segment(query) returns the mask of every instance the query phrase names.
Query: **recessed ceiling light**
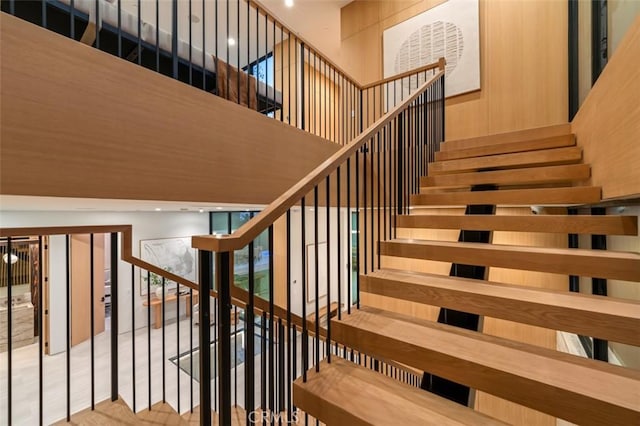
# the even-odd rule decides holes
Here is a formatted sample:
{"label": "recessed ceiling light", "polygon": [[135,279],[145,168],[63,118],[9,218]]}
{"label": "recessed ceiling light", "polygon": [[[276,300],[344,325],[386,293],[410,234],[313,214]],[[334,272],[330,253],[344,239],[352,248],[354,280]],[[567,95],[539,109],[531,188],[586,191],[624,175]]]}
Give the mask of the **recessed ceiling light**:
{"label": "recessed ceiling light", "polygon": [[155,211],[161,211],[162,209],[158,207],[159,208],[155,208]]}
{"label": "recessed ceiling light", "polygon": [[290,8],[294,6],[294,0],[284,0],[285,6]]}
{"label": "recessed ceiling light", "polygon": [[199,211],[199,213],[203,213],[204,211],[204,209],[200,208]]}
{"label": "recessed ceiling light", "polygon": [[191,22],[194,23],[198,23],[200,22],[200,18],[197,16],[193,14],[192,13],[189,17]]}
{"label": "recessed ceiling light", "polygon": [[230,37],[228,40],[228,45],[230,46],[234,46],[236,42],[235,43],[235,39]]}
{"label": "recessed ceiling light", "polygon": [[220,207],[216,207],[217,210],[221,210],[224,208]]}

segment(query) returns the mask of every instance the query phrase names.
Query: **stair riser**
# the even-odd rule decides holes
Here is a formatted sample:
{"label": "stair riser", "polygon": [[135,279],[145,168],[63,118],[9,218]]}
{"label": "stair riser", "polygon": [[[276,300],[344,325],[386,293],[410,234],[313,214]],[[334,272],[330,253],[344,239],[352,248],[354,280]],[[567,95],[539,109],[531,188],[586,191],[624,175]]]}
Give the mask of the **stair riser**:
{"label": "stair riser", "polygon": [[[546,328],[570,332],[633,345],[640,346],[640,319],[623,317],[590,311],[530,302],[517,299],[479,294],[454,288],[455,284],[448,287],[441,286],[435,287],[414,284],[396,280],[391,280],[361,276],[360,288],[363,292],[466,312],[523,323]],[[567,295],[566,298],[583,296],[580,295]]]}
{"label": "stair riser", "polygon": [[548,138],[528,141],[489,145],[481,147],[453,150],[440,151],[435,154],[435,161],[443,161],[473,157],[482,156],[531,151],[538,150],[574,146],[575,144],[575,138],[572,134]]}
{"label": "stair riser", "polygon": [[425,371],[514,402],[578,424],[591,425],[619,425],[640,424],[640,413],[539,382],[424,348],[334,321],[332,333],[335,340],[362,352],[387,357]]}
{"label": "stair riser", "polygon": [[640,281],[640,261],[636,259],[616,258],[608,258],[604,260],[596,255],[576,254],[565,254],[530,252],[518,252],[510,250],[508,246],[495,246],[490,249],[472,248],[459,246],[429,245],[421,245],[408,243],[382,242],[380,246],[382,255],[467,264],[471,264],[543,272],[632,281]]}

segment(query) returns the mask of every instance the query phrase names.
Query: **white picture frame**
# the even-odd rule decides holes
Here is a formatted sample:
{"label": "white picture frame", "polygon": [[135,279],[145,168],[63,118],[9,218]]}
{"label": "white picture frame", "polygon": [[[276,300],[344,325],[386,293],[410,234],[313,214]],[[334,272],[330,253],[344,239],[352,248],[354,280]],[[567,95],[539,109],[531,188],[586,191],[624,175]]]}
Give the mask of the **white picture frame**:
{"label": "white picture frame", "polygon": [[[140,258],[144,261],[154,265],[193,282],[197,282],[197,251],[191,247],[191,237],[178,237],[176,238],[171,238],[140,240]],[[147,293],[147,271],[141,270],[140,289],[140,295],[145,296]],[[177,283],[170,281],[165,281],[165,291],[170,292],[175,292],[177,288]]]}
{"label": "white picture frame", "polygon": [[[441,4],[385,30],[383,34],[383,72],[385,78],[432,63],[437,62],[440,57],[444,56],[447,62],[445,70],[445,96],[449,97],[480,90],[479,0],[449,0]],[[404,84],[396,85],[396,91],[400,94],[408,95],[409,89],[415,90],[417,83],[425,82],[425,77],[421,76],[416,83],[416,78],[405,80]],[[392,107],[393,99],[390,98],[388,107]],[[399,100],[401,96],[394,97]]]}

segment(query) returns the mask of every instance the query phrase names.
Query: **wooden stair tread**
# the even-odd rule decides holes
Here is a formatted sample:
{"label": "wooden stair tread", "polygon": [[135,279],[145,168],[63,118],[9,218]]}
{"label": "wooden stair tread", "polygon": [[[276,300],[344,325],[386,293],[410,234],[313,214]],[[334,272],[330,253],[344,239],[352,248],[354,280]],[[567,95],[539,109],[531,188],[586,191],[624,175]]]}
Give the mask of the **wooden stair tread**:
{"label": "wooden stair tread", "polygon": [[95,411],[88,408],[71,415],[71,421],[67,423],[66,418],[54,423],[56,425],[112,425],[116,424],[133,426],[140,424],[140,420],[136,416],[121,398],[115,401],[105,400],[95,405]]}
{"label": "wooden stair tread", "polygon": [[404,384],[371,370],[334,356],[330,364],[323,360],[318,373],[314,370],[308,372],[307,382],[302,382],[302,377],[295,381],[293,387],[293,397],[295,405],[328,425],[472,425],[484,425],[505,424],[487,416],[432,394]]}
{"label": "wooden stair tread", "polygon": [[462,278],[422,273],[383,269],[360,277],[360,289],[364,292],[482,315],[543,327],[586,335],[633,345],[640,346],[640,302],[636,301],[535,288]]}
{"label": "wooden stair tread", "polygon": [[466,173],[444,174],[432,176],[425,176],[421,177],[421,186],[425,187],[429,186],[446,187],[466,186],[486,184],[491,184],[502,185],[507,184],[511,185],[520,184],[542,184],[568,182],[585,180],[590,177],[590,166],[587,164],[571,164],[567,165],[536,167]]}
{"label": "wooden stair tread", "polygon": [[[231,417],[232,416],[231,420],[232,422],[231,426],[244,426],[246,423],[246,417],[244,409],[236,405],[232,407]],[[189,425],[200,425],[200,406],[195,406],[192,412],[188,412],[182,415],[182,424]],[[218,426],[219,424],[218,413],[212,410],[212,426]]]}
{"label": "wooden stair tread", "polygon": [[364,308],[333,322],[332,335],[339,342],[373,356],[390,357],[428,372],[579,424],[640,424],[640,372],[547,349],[402,315],[371,308]]}
{"label": "wooden stair tread", "polygon": [[580,162],[582,158],[582,151],[580,147],[568,147],[515,153],[476,157],[445,161],[438,161],[434,162],[429,165],[428,173],[430,176],[438,174],[463,172],[476,170],[502,168],[528,167],[542,165],[554,165]]}
{"label": "wooden stair tread", "polygon": [[435,153],[435,161],[442,161],[465,158],[529,151],[574,146],[575,144],[575,136],[571,134],[555,136],[545,138],[514,142],[502,143],[482,146],[441,151]]}
{"label": "wooden stair tread", "polygon": [[147,409],[137,413],[136,416],[140,424],[169,425],[181,425],[186,424],[183,419],[168,403],[159,402],[151,406],[151,410]]}
{"label": "wooden stair tread", "polygon": [[474,148],[489,145],[503,144],[517,142],[527,141],[533,139],[540,139],[571,134],[571,127],[569,123],[555,125],[521,130],[482,136],[446,141],[441,144],[441,151],[445,151]]}
{"label": "wooden stair tread", "polygon": [[557,205],[590,204],[601,202],[601,187],[581,186],[583,187],[537,188],[496,190],[488,191],[461,191],[438,193],[415,194],[410,197],[412,206],[437,205],[443,206],[454,205],[489,204],[498,205]]}
{"label": "wooden stair tread", "polygon": [[571,234],[623,235],[638,236],[638,216],[598,216],[576,215],[539,215],[517,216],[481,215],[399,215],[397,219],[397,227],[405,228],[442,229],[477,230],[536,232]]}
{"label": "wooden stair tread", "polygon": [[380,255],[393,256],[468,264],[564,274],[632,281],[640,281],[640,253],[599,250],[536,247],[462,242],[452,242],[406,239],[397,239],[380,243]]}

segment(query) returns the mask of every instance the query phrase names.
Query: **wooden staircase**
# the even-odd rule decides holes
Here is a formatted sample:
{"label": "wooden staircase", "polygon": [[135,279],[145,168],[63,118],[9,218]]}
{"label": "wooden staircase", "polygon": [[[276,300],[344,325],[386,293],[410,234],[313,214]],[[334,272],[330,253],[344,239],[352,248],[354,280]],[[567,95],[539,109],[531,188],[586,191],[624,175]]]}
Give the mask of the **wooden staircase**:
{"label": "wooden staircase", "polygon": [[[640,372],[534,345],[363,305],[361,309],[332,321],[332,339],[373,357],[392,360],[576,424],[611,425],[640,424]],[[398,259],[413,259],[500,268],[513,271],[530,271],[640,282],[640,253],[498,244],[440,241],[412,238],[401,238],[379,242],[383,268],[360,277],[360,288],[363,293],[505,320],[640,346],[640,302],[442,275],[418,271],[397,269]],[[589,177],[589,165],[581,163],[582,155],[568,124],[490,136],[445,142],[429,167],[429,175],[422,178],[420,194],[411,197],[412,214],[398,217],[397,227],[415,231],[444,229],[528,233],[638,235],[637,218],[617,216],[570,216],[565,214],[543,215],[520,214],[507,216],[431,214],[424,209],[474,205],[521,206],[560,206],[597,204],[601,201],[600,188],[583,184]],[[319,372],[310,372],[306,383],[299,379],[294,384],[294,404],[326,424],[499,424],[497,420],[414,387],[401,384],[370,369],[333,357],[330,364],[322,364]],[[489,190],[479,190],[478,185],[490,185]],[[394,269],[385,266],[395,259]]]}

